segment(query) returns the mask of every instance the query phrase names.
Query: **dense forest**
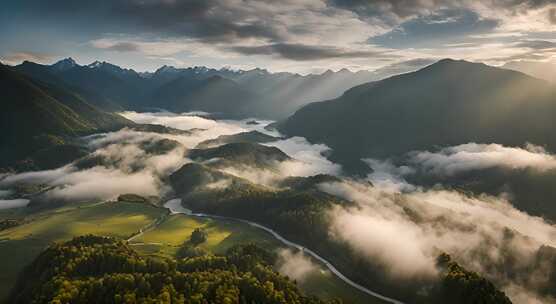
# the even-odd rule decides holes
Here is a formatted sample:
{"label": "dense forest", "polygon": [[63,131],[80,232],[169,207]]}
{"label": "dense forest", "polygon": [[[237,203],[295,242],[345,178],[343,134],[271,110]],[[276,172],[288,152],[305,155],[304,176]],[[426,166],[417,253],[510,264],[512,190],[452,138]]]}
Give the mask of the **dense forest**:
{"label": "dense forest", "polygon": [[89,235],[75,238],[68,242],[52,245],[39,255],[33,263],[26,268],[11,296],[10,303],[278,303],[300,303],[309,304],[326,303],[318,299],[303,296],[294,282],[274,271],[272,267],[276,259],[275,255],[252,244],[238,245],[229,249],[226,254],[218,256],[207,254],[176,259],[146,258],[139,255],[124,242],[112,238]]}

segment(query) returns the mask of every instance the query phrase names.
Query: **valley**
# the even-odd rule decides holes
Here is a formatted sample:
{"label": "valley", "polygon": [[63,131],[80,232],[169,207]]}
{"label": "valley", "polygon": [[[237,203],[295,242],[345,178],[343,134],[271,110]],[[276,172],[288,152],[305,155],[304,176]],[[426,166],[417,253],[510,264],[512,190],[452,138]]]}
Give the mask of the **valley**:
{"label": "valley", "polygon": [[[0,251],[2,255],[1,298],[29,300],[30,292],[18,293],[18,289],[33,290],[42,297],[63,298],[70,302],[83,294],[65,291],[67,286],[99,287],[84,282],[70,263],[61,274],[71,285],[58,285],[55,277],[41,281],[25,279],[33,271],[57,272],[36,265],[46,253],[78,247],[93,252],[100,247],[116,259],[128,259],[130,270],[84,264],[87,280],[118,282],[128,275],[144,280],[171,273],[170,285],[135,294],[146,299],[163,296],[165,289],[178,301],[181,276],[197,276],[197,263],[203,263],[212,274],[238,283],[257,271],[249,267],[267,268],[262,276],[279,283],[275,292],[308,301],[340,301],[347,303],[475,303],[475,299],[490,299],[490,303],[527,303],[532,299],[550,302],[556,290],[552,279],[556,273],[556,229],[552,223],[554,210],[542,196],[552,196],[550,184],[556,163],[550,136],[552,86],[521,74],[463,61],[443,60],[421,70],[352,88],[335,100],[309,104],[285,120],[275,121],[233,112],[242,108],[180,108],[169,95],[159,98],[177,106],[161,105],[176,111],[194,109],[211,111],[171,112],[166,110],[134,111],[124,104],[126,111],[100,110],[62,84],[55,88],[6,68],[3,77],[24,88],[19,93],[25,101],[46,98],[20,94],[35,86],[67,115],[50,116],[39,123],[72,126],[69,130],[36,125],[4,142],[19,146],[25,158],[12,157],[0,177]],[[444,76],[457,73],[469,78],[492,78],[502,87],[521,85],[532,88],[527,101],[540,112],[518,110],[525,101],[522,95],[497,93],[499,89],[469,81],[475,102],[453,101],[458,110],[442,103],[449,98],[420,96],[416,102],[397,89],[400,84],[412,84],[416,93],[424,86],[436,87],[439,81],[454,85]],[[245,249],[270,258],[248,260],[248,267],[234,255]],[[222,100],[224,95],[195,95],[194,100]],[[434,113],[418,112],[423,103],[433,103]],[[466,114],[463,120],[476,126],[463,128],[455,118]],[[493,122],[482,120],[480,114],[486,111],[488,117],[501,116]],[[494,112],[509,99],[511,104],[503,113]],[[75,118],[83,122],[84,129],[72,129]],[[20,145],[14,138],[31,138],[30,144]],[[517,115],[524,117],[523,123],[508,125]],[[443,124],[450,125],[437,134],[431,130]],[[246,296],[256,289],[241,289]],[[40,286],[57,286],[53,292]],[[113,296],[101,288],[101,296]],[[98,266],[101,272],[86,272]],[[20,125],[7,121],[12,129]],[[406,128],[399,128],[399,121],[404,121]]]}
{"label": "valley", "polygon": [[252,0],[2,0],[0,16],[0,304],[528,304],[556,304],[556,41],[556,0],[308,0],[282,1]]}
{"label": "valley", "polygon": [[[0,220],[24,218],[24,223],[16,227],[0,231],[0,248],[3,272],[1,278],[0,299],[6,299],[25,265],[31,262],[46,247],[53,242],[65,242],[77,236],[92,234],[107,236],[128,241],[130,246],[144,256],[153,257],[175,258],[178,250],[187,240],[194,229],[201,228],[208,233],[208,240],[200,247],[213,254],[223,254],[229,249],[238,244],[256,244],[268,250],[276,250],[289,248],[266,231],[248,224],[232,220],[207,218],[175,213],[162,207],[156,207],[135,202],[114,201],[101,203],[84,203],[37,213],[7,211],[0,213]],[[302,281],[299,286],[304,293],[326,299],[341,298],[353,303],[383,303],[359,292],[343,282],[315,260],[314,268],[308,278]]]}
{"label": "valley", "polygon": [[[193,231],[201,228],[207,235],[207,239],[193,251],[222,254],[237,244],[253,243],[287,256],[301,266],[276,265],[278,271],[293,278],[304,293],[326,299],[338,298],[355,303],[401,303],[405,297],[414,297],[412,283],[405,287],[400,300],[382,295],[391,294],[391,279],[381,274],[364,271],[360,268],[375,269],[381,264],[371,264],[352,251],[349,244],[334,236],[330,230],[335,221],[327,214],[332,208],[352,208],[357,203],[325,190],[323,185],[345,182],[338,169],[323,156],[326,148],[303,140],[283,138],[264,128],[269,122],[214,120],[190,114],[178,115],[171,113],[129,113],[122,113],[139,124],[163,123],[165,129],[150,127],[134,127],[86,137],[92,153],[60,169],[5,175],[0,183],[3,189],[39,186],[39,191],[28,194],[30,202],[27,208],[4,210],[4,219],[21,219],[18,225],[2,231],[2,245],[11,250],[23,250],[27,252],[6,276],[6,280],[12,282],[27,264],[50,243],[66,241],[77,236],[91,234],[107,236],[127,241],[128,245],[145,257],[169,259],[179,256]],[[182,203],[172,199],[169,212],[164,202],[173,197],[181,197]],[[192,209],[192,214],[173,214],[176,210],[182,211]],[[18,199],[18,192],[12,192],[11,199]],[[436,284],[426,279],[419,284]],[[135,188],[134,194],[125,194]]]}

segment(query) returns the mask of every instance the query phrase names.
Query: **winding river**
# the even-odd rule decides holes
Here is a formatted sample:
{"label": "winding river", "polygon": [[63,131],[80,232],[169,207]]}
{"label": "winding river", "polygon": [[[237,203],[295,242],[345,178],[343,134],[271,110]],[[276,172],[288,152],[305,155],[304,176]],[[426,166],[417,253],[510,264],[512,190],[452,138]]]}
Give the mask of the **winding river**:
{"label": "winding river", "polygon": [[398,304],[404,304],[404,302],[388,297],[373,291],[351,280],[343,274],[328,261],[313,251],[305,247],[290,241],[286,239],[273,230],[257,223],[237,218],[213,215],[202,213],[194,213],[190,210],[185,208],[181,205],[181,199],[174,199],[167,201],[163,206],[168,209],[171,214],[183,214],[203,218],[209,218],[223,220],[230,220],[244,223],[257,228],[262,229],[287,246],[295,248],[309,255],[323,263],[330,271],[347,284],[369,295],[377,298],[389,303]]}

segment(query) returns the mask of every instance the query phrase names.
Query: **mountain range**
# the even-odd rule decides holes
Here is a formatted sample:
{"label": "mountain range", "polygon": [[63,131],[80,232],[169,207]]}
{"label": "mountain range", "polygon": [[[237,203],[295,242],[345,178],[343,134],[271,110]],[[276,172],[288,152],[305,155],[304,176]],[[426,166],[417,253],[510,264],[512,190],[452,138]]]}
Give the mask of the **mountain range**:
{"label": "mountain range", "polygon": [[12,68],[17,71],[49,83],[54,83],[80,92],[89,99],[91,103],[98,105],[107,110],[142,110],[148,108],[163,108],[177,112],[196,111],[217,112],[236,117],[257,117],[273,119],[283,119],[302,106],[314,101],[336,98],[346,90],[354,86],[418,68],[427,64],[429,60],[417,60],[390,66],[374,71],[366,71],[352,72],[346,69],[335,72],[329,70],[321,74],[302,75],[291,73],[274,73],[261,69],[244,70],[218,69],[202,67],[177,68],[165,65],[154,72],[139,73],[131,69],[125,69],[107,62],[96,61],[88,65],[79,65],[71,58],[67,58],[50,65],[44,65],[26,61]]}
{"label": "mountain range", "polygon": [[[55,106],[49,107],[56,115],[56,119],[33,119],[41,133],[53,134],[57,132],[72,134],[107,128],[102,123],[115,119],[122,122],[123,117],[107,116],[107,112],[127,110],[166,109],[174,112],[203,111],[230,118],[257,117],[277,119],[284,118],[277,126],[283,134],[303,136],[313,142],[324,142],[334,150],[333,159],[342,163],[349,173],[366,168],[359,160],[364,157],[385,157],[433,147],[473,142],[495,142],[506,145],[518,146],[528,142],[545,145],[551,150],[556,150],[556,143],[551,135],[556,108],[553,103],[555,88],[550,83],[513,71],[465,61],[443,60],[416,71],[379,80],[383,76],[414,68],[427,62],[423,61],[397,66],[391,66],[372,72],[328,71],[321,74],[302,75],[289,73],[271,73],[260,68],[247,71],[201,67],[179,68],[164,66],[154,72],[141,73],[105,62],[96,61],[88,65],[79,65],[70,57],[49,66],[26,61],[19,65],[2,69],[3,76],[26,84],[32,88],[21,87],[16,99],[58,101]],[[12,116],[4,120],[4,124],[21,121]],[[23,134],[30,126],[19,126],[16,133]],[[45,116],[29,109],[32,113],[24,117]],[[5,83],[8,91],[19,87]]]}

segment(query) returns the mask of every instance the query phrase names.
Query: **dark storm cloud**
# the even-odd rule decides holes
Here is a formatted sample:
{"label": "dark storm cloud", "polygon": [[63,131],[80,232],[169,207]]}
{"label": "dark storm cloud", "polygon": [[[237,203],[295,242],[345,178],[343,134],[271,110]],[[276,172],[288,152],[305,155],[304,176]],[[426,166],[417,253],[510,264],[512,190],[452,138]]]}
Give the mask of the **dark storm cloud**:
{"label": "dark storm cloud", "polygon": [[[556,25],[556,12],[553,6],[554,0],[306,0],[110,0],[85,1],[65,0],[8,0],[3,2],[0,12],[0,35],[6,43],[0,46],[0,56],[4,58],[11,53],[33,51],[94,60],[99,58],[134,64],[142,69],[150,69],[166,60],[181,64],[219,65],[285,67],[285,64],[274,64],[283,60],[298,61],[288,69],[314,69],[311,60],[334,59],[335,68],[340,68],[341,64],[356,68],[373,68],[398,62],[401,57],[382,52],[385,48],[408,50],[394,52],[405,59],[420,58],[437,58],[441,56],[464,57],[480,60],[488,55],[479,54],[481,45],[494,42],[512,48],[518,47],[518,37],[503,36],[504,33],[519,32],[522,39],[551,41],[555,37],[549,22]],[[256,62],[267,58],[231,56],[225,53],[269,56],[271,60]],[[537,43],[525,47],[546,52],[548,46]],[[469,46],[470,54],[460,52],[462,45]],[[149,63],[141,55],[150,56]],[[297,63],[308,62],[306,66]]]}
{"label": "dark storm cloud", "polygon": [[298,61],[315,60],[334,58],[354,58],[377,57],[384,57],[393,58],[394,56],[386,53],[370,51],[355,51],[345,50],[329,46],[317,46],[298,44],[291,44],[279,43],[277,44],[273,44],[261,46],[240,46],[229,48],[233,51],[245,55],[276,55],[285,58]]}
{"label": "dark storm cloud", "polygon": [[220,40],[225,41],[236,38],[247,38],[252,37],[267,38],[273,40],[281,38],[273,24],[257,19],[245,22],[249,17],[253,17],[252,13],[232,4],[227,0],[181,0],[169,1],[147,0],[117,0],[83,1],[61,0],[44,1],[34,0],[9,4],[10,9],[20,15],[27,15],[27,17],[39,17],[47,21],[54,21],[61,24],[97,29],[107,32],[134,34],[154,34],[158,36],[183,37],[189,37],[210,40]]}
{"label": "dark storm cloud", "polygon": [[[150,33],[159,36],[186,36],[205,40],[228,41],[238,38],[265,38],[275,43],[285,42],[284,30],[288,30],[287,24],[282,24],[273,19],[273,11],[278,11],[282,8],[294,5],[295,2],[285,1],[281,3],[264,0],[247,0],[239,2],[228,0],[108,0],[89,1],[55,0],[47,1],[37,0],[15,1],[4,5],[5,10],[16,15],[28,15],[32,17],[83,28],[100,29],[107,33]],[[431,0],[427,1],[407,0],[323,0],[328,6],[313,6],[314,10],[324,12],[329,8],[339,8],[354,12],[364,19],[370,18],[369,23],[375,22],[395,26],[414,17],[429,15],[440,10],[453,9],[466,10],[474,0]],[[543,7],[554,2],[551,0],[491,0],[483,2],[493,9],[501,9],[517,11]],[[554,23],[556,13],[553,9],[547,17]],[[312,30],[311,25],[301,29],[291,29],[308,32]]]}
{"label": "dark storm cloud", "polygon": [[278,39],[279,35],[271,24],[256,20],[246,23],[237,21],[246,20],[250,15],[239,7],[235,7],[225,0],[209,0],[143,1],[124,1],[120,0],[114,2],[114,12],[119,16],[147,29],[161,30],[170,34],[185,35],[191,37],[209,39],[226,39],[256,37]]}

